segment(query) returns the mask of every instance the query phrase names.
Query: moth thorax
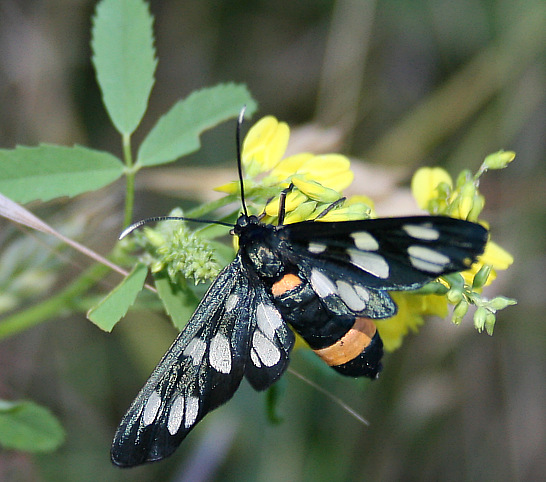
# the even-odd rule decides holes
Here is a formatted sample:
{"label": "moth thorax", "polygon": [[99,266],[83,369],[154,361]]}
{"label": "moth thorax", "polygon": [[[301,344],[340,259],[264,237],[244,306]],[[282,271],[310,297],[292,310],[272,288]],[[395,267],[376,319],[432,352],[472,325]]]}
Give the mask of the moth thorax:
{"label": "moth thorax", "polygon": [[246,251],[249,258],[256,270],[261,276],[271,278],[279,277],[284,271],[284,265],[281,259],[269,248],[265,246],[257,244],[252,245],[247,247]]}

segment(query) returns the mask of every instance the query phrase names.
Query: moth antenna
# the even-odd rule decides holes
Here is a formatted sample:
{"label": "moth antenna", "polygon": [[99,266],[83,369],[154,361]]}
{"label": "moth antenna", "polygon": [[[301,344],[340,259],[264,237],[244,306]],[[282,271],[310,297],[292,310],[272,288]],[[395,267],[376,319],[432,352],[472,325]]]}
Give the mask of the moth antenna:
{"label": "moth antenna", "polygon": [[145,224],[162,221],[169,220],[188,221],[207,224],[216,224],[232,228],[235,226],[232,224],[223,222],[215,220],[197,219],[184,217],[170,216],[156,216],[141,220],[131,225],[124,230],[119,236],[118,240],[122,239],[135,230],[139,228]]}
{"label": "moth antenna", "polygon": [[244,190],[244,185],[242,167],[241,142],[241,131],[242,125],[244,121],[244,116],[246,109],[244,105],[240,112],[237,123],[236,134],[236,142],[237,162],[239,181],[240,183],[241,201],[243,212],[245,216],[248,216],[248,213],[245,201]]}
{"label": "moth antenna", "polygon": [[369,426],[370,424],[368,420],[367,420],[342,400],[314,382],[308,379],[296,371],[289,367],[287,371],[324,395],[344,410],[350,415],[365,426]]}

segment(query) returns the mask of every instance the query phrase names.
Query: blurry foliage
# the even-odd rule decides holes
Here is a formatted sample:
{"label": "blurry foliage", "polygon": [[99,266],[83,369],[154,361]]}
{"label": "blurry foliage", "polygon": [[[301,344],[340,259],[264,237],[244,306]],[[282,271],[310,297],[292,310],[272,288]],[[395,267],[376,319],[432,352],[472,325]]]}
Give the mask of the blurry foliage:
{"label": "blurry foliage", "polygon": [[[381,179],[386,186],[401,170],[407,174],[422,164],[444,164],[452,173],[500,148],[518,152],[518,165],[489,176],[480,187],[488,201],[486,216],[495,228],[495,235],[518,259],[510,278],[497,280],[520,304],[500,314],[493,338],[477,336],[475,330],[432,321],[387,359],[380,380],[372,384],[338,378],[309,361],[301,351],[294,355],[293,367],[340,396],[372,422],[365,429],[329,400],[289,375],[278,415],[285,423],[272,427],[267,423],[261,396],[244,385],[232,403],[208,416],[171,460],[125,472],[110,466],[108,448],[117,422],[148,374],[174,337],[175,331],[154,313],[129,315],[110,336],[99,331],[80,316],[65,316],[1,343],[0,398],[31,398],[51,408],[65,426],[67,441],[57,453],[37,456],[0,452],[0,480],[169,480],[179,477],[188,480],[538,480],[546,471],[544,459],[546,405],[545,242],[546,214],[543,191],[545,183],[546,68],[546,6],[542,0],[470,2],[392,0],[381,2],[324,1],[182,2],[167,0],[151,4],[159,63],[147,113],[133,139],[136,146],[172,103],[198,88],[231,81],[245,83],[260,102],[261,113],[273,114],[291,123],[308,123],[301,140],[313,148],[326,138],[319,127],[335,133],[325,150],[337,150],[388,168]],[[122,156],[118,137],[105,114],[90,59],[89,34],[95,2],[8,0],[0,6],[0,146],[79,143]],[[95,194],[86,194],[69,203],[60,199],[30,209],[99,252],[109,252],[124,217],[120,189],[107,188]],[[3,252],[29,261],[44,256],[37,269],[44,291],[58,291],[79,274],[89,261],[74,257],[57,278],[50,275],[57,249],[13,232],[3,220],[0,235]],[[230,124],[204,136],[201,149],[184,168],[226,164],[231,170],[225,181],[233,179],[233,129]],[[165,168],[167,178],[177,186],[178,203],[191,207],[208,195],[207,174],[174,167]],[[145,172],[137,184],[137,218],[169,211],[173,204],[173,187],[155,182],[148,192]],[[404,191],[386,191],[383,206],[392,206]],[[354,182],[365,192],[375,183],[363,175]],[[104,281],[104,293],[119,281],[118,277]],[[35,294],[36,282],[25,283]],[[63,217],[71,227],[59,227]]]}

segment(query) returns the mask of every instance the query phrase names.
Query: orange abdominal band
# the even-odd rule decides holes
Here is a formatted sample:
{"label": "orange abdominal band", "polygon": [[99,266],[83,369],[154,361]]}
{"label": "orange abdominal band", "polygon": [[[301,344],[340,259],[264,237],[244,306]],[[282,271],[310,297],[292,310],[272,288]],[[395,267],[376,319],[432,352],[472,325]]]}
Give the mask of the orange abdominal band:
{"label": "orange abdominal band", "polygon": [[301,279],[297,276],[293,274],[286,274],[279,280],[273,284],[272,289],[272,294],[274,297],[278,297],[300,285],[302,283]]}
{"label": "orange abdominal band", "polygon": [[314,350],[316,354],[326,362],[330,366],[335,366],[342,365],[354,359],[363,352],[364,349],[370,344],[372,339],[376,332],[376,327],[374,323],[370,318],[357,318],[352,328],[340,339],[335,343],[325,348]]}

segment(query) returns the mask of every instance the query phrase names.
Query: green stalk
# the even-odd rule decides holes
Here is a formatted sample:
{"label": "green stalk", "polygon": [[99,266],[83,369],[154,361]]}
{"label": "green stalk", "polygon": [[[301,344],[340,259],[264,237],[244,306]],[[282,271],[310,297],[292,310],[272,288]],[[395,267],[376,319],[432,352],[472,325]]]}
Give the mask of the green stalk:
{"label": "green stalk", "polygon": [[135,172],[133,169],[133,163],[131,147],[131,139],[130,134],[123,134],[122,140],[124,161],[127,168],[126,177],[126,191],[125,204],[124,227],[131,225],[134,205]]}
{"label": "green stalk", "polygon": [[0,340],[17,334],[27,329],[46,321],[51,318],[58,315],[61,310],[71,307],[73,300],[87,291],[96,284],[97,280],[105,276],[111,270],[107,266],[100,264],[94,264],[83,273],[73,282],[67,287],[58,293],[46,300],[38,304],[9,316],[0,322]]}

